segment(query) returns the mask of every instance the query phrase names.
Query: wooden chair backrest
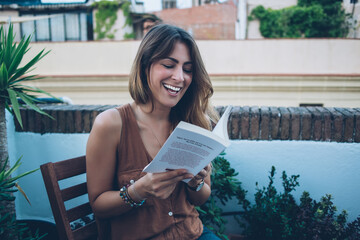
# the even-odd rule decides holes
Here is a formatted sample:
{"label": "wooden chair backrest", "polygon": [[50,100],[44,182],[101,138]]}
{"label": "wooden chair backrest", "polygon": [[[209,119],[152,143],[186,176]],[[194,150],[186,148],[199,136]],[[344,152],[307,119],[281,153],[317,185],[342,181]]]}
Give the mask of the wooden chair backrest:
{"label": "wooden chair backrest", "polygon": [[91,207],[88,201],[70,209],[66,209],[65,202],[86,194],[87,194],[87,186],[86,181],[60,190],[59,181],[86,173],[86,160],[85,156],[79,157],[53,163],[51,162],[41,165],[40,167],[55,221],[59,237],[59,239],[64,240],[97,239],[97,228],[95,220],[93,220],[87,223],[83,222],[84,226],[76,229],[71,228],[71,222],[84,218],[92,213]]}

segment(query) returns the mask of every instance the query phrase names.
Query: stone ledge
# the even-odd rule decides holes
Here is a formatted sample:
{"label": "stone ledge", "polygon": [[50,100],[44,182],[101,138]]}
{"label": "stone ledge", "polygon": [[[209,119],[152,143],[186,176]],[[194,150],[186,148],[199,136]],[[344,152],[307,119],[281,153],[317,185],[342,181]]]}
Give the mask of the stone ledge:
{"label": "stone ledge", "polygon": [[[360,142],[360,108],[336,108],[314,107],[277,107],[235,106],[231,113],[228,124],[229,137],[233,140],[239,139],[258,140],[300,140],[323,141],[346,142]],[[103,111],[112,108],[116,107],[116,105],[79,105],[51,104],[38,106],[55,119],[53,120],[30,109],[24,108],[21,109],[21,114],[23,121],[23,129],[15,119],[15,128],[17,132],[31,132],[43,134],[48,133],[89,133],[96,116]],[[221,115],[226,107],[217,107],[218,111]]]}

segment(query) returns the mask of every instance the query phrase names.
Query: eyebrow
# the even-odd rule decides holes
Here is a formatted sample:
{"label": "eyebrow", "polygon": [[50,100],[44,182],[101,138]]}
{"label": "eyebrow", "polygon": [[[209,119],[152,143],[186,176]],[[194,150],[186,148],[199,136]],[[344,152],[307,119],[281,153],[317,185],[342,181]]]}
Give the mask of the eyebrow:
{"label": "eyebrow", "polygon": [[[176,63],[178,63],[180,62],[176,59],[171,57],[167,57],[164,59],[168,59]],[[192,61],[188,61],[184,63],[185,64],[183,65],[192,64]]]}

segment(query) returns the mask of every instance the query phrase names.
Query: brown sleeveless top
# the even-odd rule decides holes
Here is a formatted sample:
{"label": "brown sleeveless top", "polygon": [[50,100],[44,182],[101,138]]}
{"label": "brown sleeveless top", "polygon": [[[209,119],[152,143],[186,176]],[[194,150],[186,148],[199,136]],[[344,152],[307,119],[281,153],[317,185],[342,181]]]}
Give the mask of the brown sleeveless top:
{"label": "brown sleeveless top", "polygon": [[[169,198],[165,200],[151,198],[147,199],[143,206],[131,210],[117,217],[110,219],[111,227],[111,239],[124,239],[128,240],[135,239],[197,239],[201,234],[203,230],[203,226],[198,213],[194,207],[187,199],[187,195],[185,183],[180,182]],[[122,119],[122,125],[121,138],[117,153],[117,166],[114,189],[118,190],[123,186],[129,184],[130,180],[137,180],[145,174],[142,170],[152,159],[145,147],[141,138],[138,125],[130,104],[117,108]]]}

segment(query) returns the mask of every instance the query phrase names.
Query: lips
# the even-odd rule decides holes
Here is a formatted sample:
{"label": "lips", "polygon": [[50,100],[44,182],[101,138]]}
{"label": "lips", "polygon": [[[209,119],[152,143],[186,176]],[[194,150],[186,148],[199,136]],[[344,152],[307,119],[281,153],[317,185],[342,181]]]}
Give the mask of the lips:
{"label": "lips", "polygon": [[166,84],[163,84],[163,85],[167,91],[171,93],[172,94],[176,94],[182,89],[181,87],[177,87]]}

